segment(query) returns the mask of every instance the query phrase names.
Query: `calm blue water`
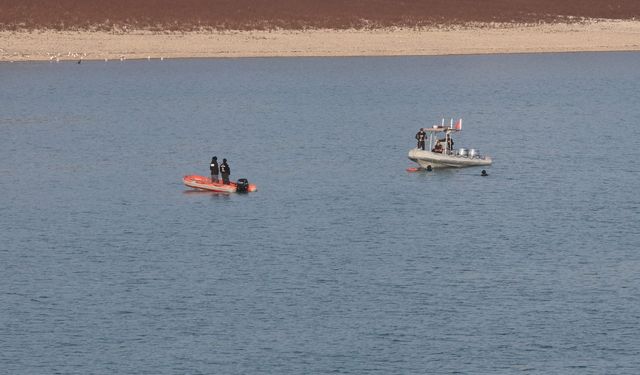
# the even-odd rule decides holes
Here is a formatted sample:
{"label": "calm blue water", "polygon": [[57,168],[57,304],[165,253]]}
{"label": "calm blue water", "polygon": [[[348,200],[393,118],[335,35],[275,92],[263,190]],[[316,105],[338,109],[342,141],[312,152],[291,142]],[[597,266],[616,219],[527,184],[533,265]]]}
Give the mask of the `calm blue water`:
{"label": "calm blue water", "polygon": [[[10,374],[515,374],[639,374],[640,362],[640,53],[586,53],[447,57],[254,59],[0,64],[0,372]],[[480,168],[411,174],[406,156],[418,128],[439,122],[442,117],[464,118],[463,133],[455,145],[477,148],[495,158],[488,177],[480,177]],[[181,183],[182,174],[207,174],[212,155],[229,159],[233,179],[247,177],[260,191],[246,196],[190,192]]]}

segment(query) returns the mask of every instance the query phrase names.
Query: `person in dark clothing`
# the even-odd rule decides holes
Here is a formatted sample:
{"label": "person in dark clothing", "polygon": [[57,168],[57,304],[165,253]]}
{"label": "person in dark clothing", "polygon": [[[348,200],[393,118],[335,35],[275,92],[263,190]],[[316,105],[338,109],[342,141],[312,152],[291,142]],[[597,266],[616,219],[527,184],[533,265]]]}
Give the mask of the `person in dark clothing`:
{"label": "person in dark clothing", "polygon": [[424,150],[425,150],[425,143],[426,133],[424,130],[424,128],[421,128],[415,137],[417,141],[417,148]]}
{"label": "person in dark clothing", "polygon": [[437,153],[443,153],[443,147],[440,141],[441,140],[438,140],[435,145],[433,149],[430,151]]}
{"label": "person in dark clothing", "polygon": [[438,140],[442,145],[446,145],[446,149],[447,153],[451,153],[452,152],[454,143],[450,134],[446,132],[445,137],[445,138]]}
{"label": "person in dark clothing", "polygon": [[452,138],[450,134],[447,133],[446,136],[445,135],[448,150],[451,151],[453,150],[453,147],[454,143]]}
{"label": "person in dark clothing", "polygon": [[220,182],[218,177],[219,173],[219,168],[216,155],[214,156],[211,161],[210,165],[211,177],[212,182],[216,183]]}
{"label": "person in dark clothing", "polygon": [[227,159],[223,159],[223,161],[221,165],[220,166],[220,172],[222,176],[223,184],[229,184],[229,180],[230,170],[229,166],[227,163]]}

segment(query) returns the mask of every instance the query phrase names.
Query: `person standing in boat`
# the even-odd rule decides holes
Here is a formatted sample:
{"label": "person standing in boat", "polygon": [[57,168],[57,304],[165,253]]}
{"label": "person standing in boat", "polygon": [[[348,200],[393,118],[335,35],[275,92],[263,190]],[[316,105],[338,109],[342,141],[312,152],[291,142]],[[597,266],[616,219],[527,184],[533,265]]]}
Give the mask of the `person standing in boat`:
{"label": "person standing in boat", "polygon": [[445,137],[448,151],[452,151],[453,149],[454,142],[453,141],[451,134],[447,133],[446,133]]}
{"label": "person standing in boat", "polygon": [[424,128],[421,128],[415,137],[417,141],[417,148],[420,149],[425,150],[425,145],[426,133],[424,130]]}
{"label": "person standing in boat", "polygon": [[211,161],[210,165],[211,177],[212,182],[216,183],[220,182],[218,177],[219,173],[219,168],[216,155],[214,156]]}
{"label": "person standing in boat", "polygon": [[227,159],[223,159],[223,161],[221,165],[220,166],[220,172],[222,176],[223,184],[227,185],[231,182],[229,182],[230,169],[228,164],[227,163]]}

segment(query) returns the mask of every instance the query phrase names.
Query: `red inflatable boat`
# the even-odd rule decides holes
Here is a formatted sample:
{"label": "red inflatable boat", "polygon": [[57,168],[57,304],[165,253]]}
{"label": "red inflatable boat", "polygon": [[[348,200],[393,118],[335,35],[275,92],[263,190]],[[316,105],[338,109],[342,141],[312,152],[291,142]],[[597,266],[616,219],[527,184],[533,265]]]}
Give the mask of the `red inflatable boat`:
{"label": "red inflatable boat", "polygon": [[221,183],[223,182],[216,183],[207,177],[196,175],[183,176],[183,181],[186,186],[198,189],[217,192],[232,193],[236,193],[255,192],[257,189],[256,185],[247,183],[249,182],[245,179],[239,179],[236,183],[232,182],[227,185]]}

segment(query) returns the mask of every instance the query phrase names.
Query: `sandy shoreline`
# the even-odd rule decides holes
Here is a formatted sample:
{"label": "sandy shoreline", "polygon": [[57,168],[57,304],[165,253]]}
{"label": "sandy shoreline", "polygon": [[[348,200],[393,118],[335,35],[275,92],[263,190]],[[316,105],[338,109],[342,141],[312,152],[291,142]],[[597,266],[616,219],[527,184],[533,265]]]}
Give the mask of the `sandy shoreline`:
{"label": "sandy shoreline", "polygon": [[528,26],[480,25],[464,28],[436,30],[334,30],[286,31],[241,31],[173,33],[129,32],[125,34],[102,32],[0,32],[0,62],[16,61],[97,60],[164,58],[218,58],[241,57],[296,56],[373,56],[528,53],[595,51],[640,51],[640,21],[596,21],[579,24],[561,24]]}

